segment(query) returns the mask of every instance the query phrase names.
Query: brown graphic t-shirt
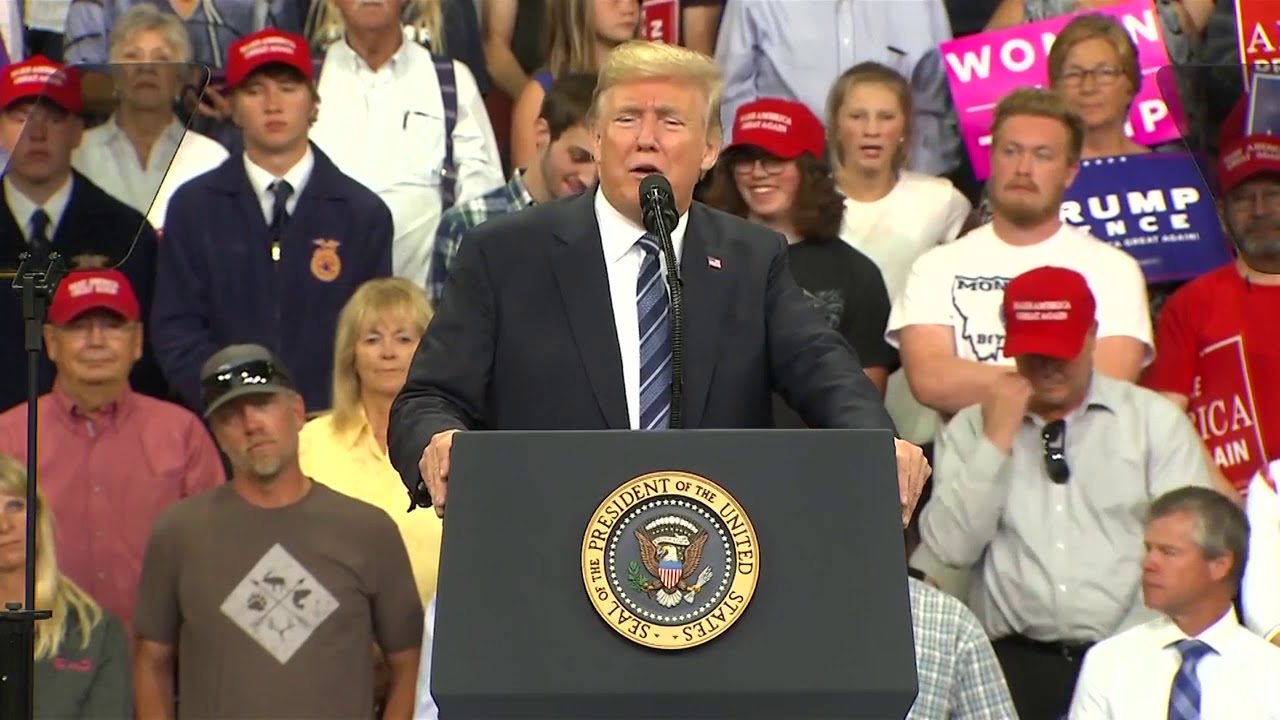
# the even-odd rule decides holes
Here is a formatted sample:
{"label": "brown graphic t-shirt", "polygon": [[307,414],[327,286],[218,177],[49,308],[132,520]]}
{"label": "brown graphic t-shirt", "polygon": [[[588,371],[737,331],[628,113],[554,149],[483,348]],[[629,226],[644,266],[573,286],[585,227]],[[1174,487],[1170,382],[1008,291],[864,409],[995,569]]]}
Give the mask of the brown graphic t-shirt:
{"label": "brown graphic t-shirt", "polygon": [[387,655],[421,646],[423,612],[405,546],[392,520],[380,509],[315,483],[303,500],[284,508],[262,509],[247,503],[228,483],[170,507],[157,521],[144,558],[135,621],[137,634],[148,640],[177,646],[179,670],[179,718],[369,719],[374,703],[371,646],[376,643]]}

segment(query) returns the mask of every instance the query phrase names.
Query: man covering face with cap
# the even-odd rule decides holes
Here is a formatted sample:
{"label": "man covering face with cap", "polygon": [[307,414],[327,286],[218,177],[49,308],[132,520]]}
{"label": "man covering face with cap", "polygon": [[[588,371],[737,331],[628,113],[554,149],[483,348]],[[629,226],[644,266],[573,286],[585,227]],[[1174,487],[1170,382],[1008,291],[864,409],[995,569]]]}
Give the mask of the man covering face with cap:
{"label": "man covering face with cap", "polygon": [[[31,253],[33,260],[30,270],[44,272],[49,254],[57,251],[68,269],[118,266],[131,282],[144,315],[150,307],[155,269],[156,235],[141,213],[118,201],[71,168],[71,157],[84,131],[80,73],[39,56],[0,68],[0,141],[11,157],[3,179],[4,206],[0,215],[0,272],[16,270],[21,253]],[[11,378],[25,378],[26,356],[22,342],[22,310],[16,294],[9,292],[0,295],[0,336],[15,339],[0,346],[0,375]],[[168,394],[149,347],[135,368],[133,384],[136,389],[159,397]],[[0,392],[0,410],[25,400],[25,387],[21,381],[6,382]],[[43,362],[39,391],[48,392],[52,381],[52,366]]]}
{"label": "man covering face with cap", "polygon": [[274,349],[294,368],[296,385],[310,412],[329,407],[334,336],[338,313],[357,287],[367,280],[391,275],[392,219],[387,207],[378,196],[343,173],[308,138],[318,105],[308,44],[301,36],[269,29],[240,38],[230,47],[226,73],[234,119],[243,131],[245,152],[229,157],[221,166],[184,184],[174,194],[169,205],[157,279],[157,312],[152,318],[158,352],[166,375],[186,402],[202,407],[199,369],[220,345],[250,341]]}
{"label": "man covering face with cap", "polygon": [[1212,486],[1198,438],[1185,415],[1154,392],[1094,371],[1093,360],[1097,331],[1095,294],[1081,273],[1059,267],[1040,267],[1011,279],[1001,300],[1005,335],[1003,354],[1017,365],[998,380],[982,403],[962,409],[939,434],[935,451],[941,482],[921,514],[923,544],[947,566],[977,568],[968,602],[991,637],[1020,717],[1058,717],[1067,711],[1084,653],[1092,644],[1150,618],[1153,612],[1137,602],[1144,528],[1143,515],[1152,498],[1180,486]]}
{"label": "man covering face with cap", "polygon": [[[143,339],[139,302],[127,277],[117,270],[89,270],[72,273],[57,287],[44,328],[44,342],[57,371],[53,389],[38,400],[40,486],[53,513],[60,569],[127,626],[132,621],[143,548],[157,516],[168,505],[224,482],[224,472],[216,450],[199,418],[177,405],[135,393],[129,385],[129,373],[142,354]],[[25,402],[0,415],[0,452],[27,463],[27,407]]]}
{"label": "man covering face with cap", "polygon": [[136,627],[140,640],[135,650],[139,717],[173,717],[172,663],[178,659],[182,697],[177,717],[348,718],[371,717],[374,706],[373,646],[385,656],[391,680],[381,717],[411,718],[424,613],[400,531],[383,510],[316,483],[302,473],[298,459],[298,435],[305,418],[296,382],[279,358],[261,345],[231,345],[212,354],[199,372],[202,400],[211,429],[233,468],[231,482],[171,507],[156,523],[142,566]]}

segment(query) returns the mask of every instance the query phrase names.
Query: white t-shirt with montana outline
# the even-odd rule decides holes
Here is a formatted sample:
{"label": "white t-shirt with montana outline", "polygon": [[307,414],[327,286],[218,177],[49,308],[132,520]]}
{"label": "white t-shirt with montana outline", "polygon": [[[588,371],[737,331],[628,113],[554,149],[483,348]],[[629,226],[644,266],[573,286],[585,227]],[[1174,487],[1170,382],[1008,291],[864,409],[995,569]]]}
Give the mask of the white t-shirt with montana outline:
{"label": "white t-shirt with montana outline", "polygon": [[1013,365],[1013,360],[1003,356],[1004,332],[1001,310],[1004,288],[1012,278],[1039,267],[1054,266],[1074,270],[1085,277],[1096,299],[1099,337],[1128,336],[1142,341],[1146,348],[1144,366],[1155,358],[1145,277],[1134,257],[1080,230],[1064,224],[1054,236],[1031,246],[1016,246],[1005,242],[996,235],[991,223],[975,229],[954,242],[933,249],[921,256],[913,265],[902,294],[895,299],[885,336],[888,343],[899,348],[900,330],[910,325],[952,325],[957,358],[1002,365]]}

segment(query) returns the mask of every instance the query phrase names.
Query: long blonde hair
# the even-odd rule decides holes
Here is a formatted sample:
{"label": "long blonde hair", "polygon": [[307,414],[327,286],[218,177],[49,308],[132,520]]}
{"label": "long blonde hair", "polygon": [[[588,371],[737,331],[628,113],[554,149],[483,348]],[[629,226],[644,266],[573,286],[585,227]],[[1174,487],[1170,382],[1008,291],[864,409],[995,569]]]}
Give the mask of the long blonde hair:
{"label": "long blonde hair", "polygon": [[[409,30],[416,42],[428,44],[433,54],[444,56],[447,52],[441,0],[403,0],[401,11],[402,24]],[[311,4],[305,24],[307,38],[314,48],[323,49],[342,38],[345,32],[345,25],[342,15],[333,0],[316,0]]]}
{"label": "long blonde hair", "polygon": [[[36,609],[52,610],[52,617],[36,622],[35,639],[35,661],[54,658],[60,650],[66,635],[69,618],[73,613],[80,629],[81,649],[88,648],[91,632],[103,618],[103,612],[99,605],[72,581],[60,573],[57,566],[54,539],[54,521],[42,493],[38,494],[36,511],[36,580],[35,599]],[[0,495],[25,498],[27,491],[26,467],[14,458],[0,453]]]}
{"label": "long blonde hair", "polygon": [[367,281],[358,288],[344,306],[337,321],[333,367],[332,420],[334,429],[339,432],[351,430],[358,426],[361,416],[360,380],[355,367],[356,347],[365,328],[378,317],[390,314],[405,313],[419,334],[424,333],[433,316],[433,311],[425,293],[420,286],[404,278],[390,277]]}
{"label": "long blonde hair", "polygon": [[546,68],[553,78],[570,73],[596,73],[599,69],[597,57],[600,41],[595,30],[593,0],[546,0],[544,26],[546,54]]}

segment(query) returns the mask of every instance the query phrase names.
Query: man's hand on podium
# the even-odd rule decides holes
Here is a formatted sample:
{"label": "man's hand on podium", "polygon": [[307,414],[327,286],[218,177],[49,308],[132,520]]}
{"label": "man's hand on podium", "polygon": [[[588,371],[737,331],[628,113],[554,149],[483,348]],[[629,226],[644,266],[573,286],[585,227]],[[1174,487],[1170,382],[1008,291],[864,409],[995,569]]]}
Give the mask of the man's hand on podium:
{"label": "man's hand on podium", "polygon": [[895,439],[895,451],[902,512],[902,520],[905,528],[909,524],[924,487],[932,472],[931,467],[920,447],[900,439]]}
{"label": "man's hand on podium", "polygon": [[424,450],[418,466],[422,477],[432,501],[437,516],[442,518],[444,513],[453,437],[459,430],[451,429],[440,432],[433,436]]}

